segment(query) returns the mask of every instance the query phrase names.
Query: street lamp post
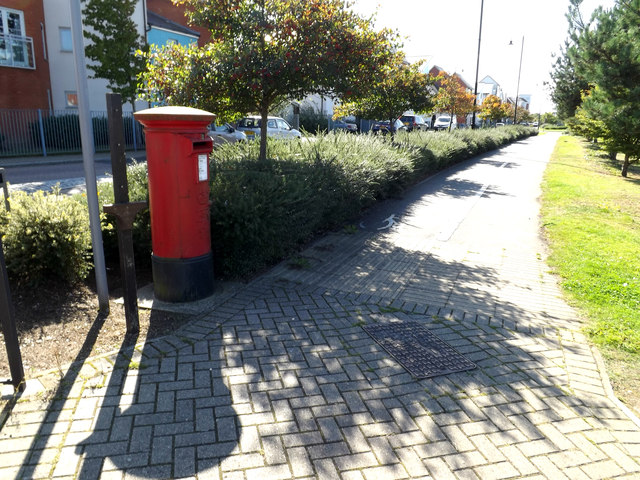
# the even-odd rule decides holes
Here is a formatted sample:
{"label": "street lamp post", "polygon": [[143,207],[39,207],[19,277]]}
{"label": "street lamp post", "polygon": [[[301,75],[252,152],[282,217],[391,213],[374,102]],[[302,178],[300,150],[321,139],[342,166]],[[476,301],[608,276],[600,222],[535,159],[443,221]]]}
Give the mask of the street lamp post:
{"label": "street lamp post", "polygon": [[[515,101],[514,114],[514,118],[513,122],[515,126],[517,123],[517,111],[518,107],[519,89],[522,61],[523,56],[524,40],[524,35],[522,38],[521,48],[521,52],[519,66],[517,85],[517,89]],[[510,41],[510,45],[513,45],[513,41]]]}
{"label": "street lamp post", "polygon": [[480,56],[481,38],[482,28],[483,10],[484,0],[481,0],[480,22],[479,27],[479,33],[478,46],[477,59],[475,80],[474,95],[474,102],[472,116],[472,129],[476,129],[476,118],[477,100],[477,96],[479,65]]}

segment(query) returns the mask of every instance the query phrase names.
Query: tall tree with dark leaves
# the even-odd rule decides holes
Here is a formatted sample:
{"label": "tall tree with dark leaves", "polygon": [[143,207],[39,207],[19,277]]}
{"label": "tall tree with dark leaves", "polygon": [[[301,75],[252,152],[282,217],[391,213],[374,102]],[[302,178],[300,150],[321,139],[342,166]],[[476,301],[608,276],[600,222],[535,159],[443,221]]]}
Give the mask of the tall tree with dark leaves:
{"label": "tall tree with dark leaves", "polygon": [[621,171],[623,176],[627,176],[629,166],[640,160],[640,0],[619,0],[612,10],[599,9],[594,16],[592,28],[584,29],[577,44],[576,55],[578,73],[588,79],[589,83],[597,87],[583,107],[591,116],[600,120],[606,133],[603,139],[609,151],[624,153],[624,160]]}
{"label": "tall tree with dark leaves", "polygon": [[169,102],[185,99],[181,92],[188,90],[196,93],[199,105],[219,106],[226,112],[257,112],[263,118],[260,137],[260,159],[266,159],[266,119],[270,109],[284,99],[299,99],[314,93],[344,98],[348,101],[370,89],[382,66],[390,61],[397,46],[397,35],[387,30],[375,31],[371,19],[363,18],[351,11],[344,0],[172,0],[185,6],[192,23],[210,29],[213,41],[201,48],[180,49],[174,48],[151,52],[149,70],[143,77],[147,98]]}
{"label": "tall tree with dark leaves", "polygon": [[137,26],[132,19],[138,0],[84,0],[83,15],[84,35],[90,42],[85,48],[85,55],[90,60],[89,67],[93,72],[93,78],[101,78],[107,80],[110,89],[115,93],[119,93],[125,101],[129,101],[135,111],[135,100],[137,93],[138,76],[145,68],[147,60],[135,52],[140,51],[146,51],[146,43],[144,38],[138,34]]}

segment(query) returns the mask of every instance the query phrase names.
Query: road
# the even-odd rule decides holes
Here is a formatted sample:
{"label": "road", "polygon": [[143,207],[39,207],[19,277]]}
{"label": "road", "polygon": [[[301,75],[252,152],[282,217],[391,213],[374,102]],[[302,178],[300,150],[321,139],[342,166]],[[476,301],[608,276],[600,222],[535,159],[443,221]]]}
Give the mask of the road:
{"label": "road", "polygon": [[[25,159],[1,159],[0,166],[5,169],[4,180],[9,183],[12,190],[22,190],[31,191],[39,189],[48,190],[51,185],[59,182],[63,188],[71,188],[78,185],[84,184],[84,166],[81,155],[71,155],[56,157],[32,157]],[[94,161],[96,176],[100,179],[108,178],[111,174],[111,161],[108,154],[96,154]],[[134,157],[138,161],[145,161],[145,152],[127,152],[127,158],[130,163]]]}

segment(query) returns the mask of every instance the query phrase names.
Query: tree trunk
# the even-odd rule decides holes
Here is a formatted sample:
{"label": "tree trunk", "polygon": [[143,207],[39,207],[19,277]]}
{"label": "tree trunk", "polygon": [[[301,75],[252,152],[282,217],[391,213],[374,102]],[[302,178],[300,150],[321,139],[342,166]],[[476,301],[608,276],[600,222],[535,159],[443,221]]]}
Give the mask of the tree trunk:
{"label": "tree trunk", "polygon": [[622,168],[621,173],[622,176],[626,178],[628,174],[628,170],[630,165],[629,154],[625,154]]}
{"label": "tree trunk", "polygon": [[616,160],[617,156],[617,152],[615,151],[610,151],[608,155],[608,156],[610,160]]}
{"label": "tree trunk", "polygon": [[262,106],[260,113],[261,114],[260,137],[260,144],[259,161],[266,161],[267,151],[267,133],[268,111],[268,107]]}

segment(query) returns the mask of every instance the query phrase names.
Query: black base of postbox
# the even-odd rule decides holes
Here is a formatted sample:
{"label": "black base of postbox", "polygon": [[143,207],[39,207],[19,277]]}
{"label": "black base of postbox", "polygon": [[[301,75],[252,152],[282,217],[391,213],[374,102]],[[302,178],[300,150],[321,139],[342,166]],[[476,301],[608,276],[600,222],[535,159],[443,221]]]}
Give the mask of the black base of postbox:
{"label": "black base of postbox", "polygon": [[164,258],[152,255],[152,269],[154,285],[154,295],[157,300],[174,303],[188,302],[206,298],[214,293],[213,257],[211,253],[202,256],[185,259]]}

